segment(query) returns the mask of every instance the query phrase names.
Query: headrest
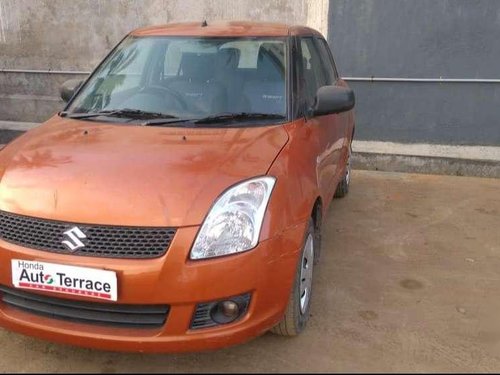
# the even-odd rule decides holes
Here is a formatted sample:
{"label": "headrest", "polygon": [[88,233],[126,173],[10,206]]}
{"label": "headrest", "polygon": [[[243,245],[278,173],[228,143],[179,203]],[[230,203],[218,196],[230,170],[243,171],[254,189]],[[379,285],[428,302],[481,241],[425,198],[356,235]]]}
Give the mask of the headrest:
{"label": "headrest", "polygon": [[280,80],[284,79],[284,68],[280,60],[280,57],[276,55],[273,46],[276,44],[272,43],[263,43],[259,48],[257,66],[260,75],[268,79],[275,80]]}
{"label": "headrest", "polygon": [[220,48],[217,54],[217,65],[219,68],[230,69],[235,69],[238,67],[240,55],[240,50],[237,48]]}
{"label": "headrest", "polygon": [[211,78],[213,75],[213,71],[215,55],[216,54],[184,52],[182,55],[180,64],[183,75],[183,77],[191,79],[204,80]]}

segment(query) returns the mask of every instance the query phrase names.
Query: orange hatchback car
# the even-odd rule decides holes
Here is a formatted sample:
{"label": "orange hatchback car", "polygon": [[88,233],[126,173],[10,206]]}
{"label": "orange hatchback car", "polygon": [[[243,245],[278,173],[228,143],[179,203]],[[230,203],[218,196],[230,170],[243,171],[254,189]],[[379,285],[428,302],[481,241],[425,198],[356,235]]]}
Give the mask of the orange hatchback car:
{"label": "orange hatchback car", "polygon": [[349,189],[354,96],[337,71],[328,45],[320,33],[306,27],[250,22],[211,23],[202,22],[144,28],[133,31],[116,46],[85,82],[67,81],[60,92],[68,103],[64,110],[6,146],[0,154],[0,325],[7,329],[54,341],[108,350],[173,352],[214,349],[242,342],[269,330],[282,335],[298,335],[305,327],[310,311],[315,265],[320,253],[322,220],[334,196],[343,197]]}

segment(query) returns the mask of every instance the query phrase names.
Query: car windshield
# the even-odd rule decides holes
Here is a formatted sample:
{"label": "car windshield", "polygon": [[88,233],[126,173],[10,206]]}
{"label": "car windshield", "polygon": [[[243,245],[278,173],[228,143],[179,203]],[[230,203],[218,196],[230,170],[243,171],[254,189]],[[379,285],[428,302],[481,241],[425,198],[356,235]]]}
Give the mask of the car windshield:
{"label": "car windshield", "polygon": [[259,120],[285,118],[287,112],[286,81],[287,52],[285,38],[256,38],[136,37],[127,37],[99,67],[74,99],[70,103],[65,112],[69,117],[96,118],[91,115],[107,117],[107,121],[115,121],[116,117],[153,118],[161,124],[161,118],[198,120],[210,117],[211,121],[218,116],[223,119],[231,118],[242,121],[252,115]]}

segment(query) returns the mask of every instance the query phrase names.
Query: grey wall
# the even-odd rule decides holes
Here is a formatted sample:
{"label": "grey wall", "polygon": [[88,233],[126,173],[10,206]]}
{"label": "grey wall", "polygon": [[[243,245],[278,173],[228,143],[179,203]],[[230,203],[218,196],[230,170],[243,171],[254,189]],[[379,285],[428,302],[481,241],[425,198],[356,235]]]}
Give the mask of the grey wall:
{"label": "grey wall", "polygon": [[40,69],[89,71],[93,69],[112,47],[128,32],[137,27],[178,21],[227,20],[264,20],[307,24],[308,9],[322,0],[306,1],[302,0],[132,0],[0,0],[0,116],[0,120],[31,121],[43,121],[62,107],[62,102],[58,98],[58,86],[72,75],[2,73],[1,69]]}
{"label": "grey wall", "polygon": [[127,32],[138,27],[180,21],[193,21],[229,19],[234,20],[271,20],[283,22],[302,23],[306,21],[307,13],[306,0],[280,0],[276,1],[256,0],[252,1],[242,0],[51,0],[0,0],[0,56],[1,67],[12,68],[91,70]]}
{"label": "grey wall", "polygon": [[[334,51],[339,69],[343,76],[360,77],[456,78],[500,79],[500,0],[331,0],[329,10],[329,42]],[[357,97],[357,139],[402,142],[420,142],[454,144],[500,145],[500,84],[411,83],[351,82]]]}

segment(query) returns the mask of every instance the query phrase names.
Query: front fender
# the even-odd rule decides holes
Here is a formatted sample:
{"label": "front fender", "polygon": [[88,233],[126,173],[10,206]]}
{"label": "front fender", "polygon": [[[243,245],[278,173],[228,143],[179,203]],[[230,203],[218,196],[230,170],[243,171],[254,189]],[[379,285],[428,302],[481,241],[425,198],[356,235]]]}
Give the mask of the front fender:
{"label": "front fender", "polygon": [[270,200],[261,233],[261,240],[266,239],[284,231],[288,228],[303,223],[308,220],[312,212],[314,204],[319,195],[325,202],[327,198],[322,196],[318,186],[317,165],[317,150],[312,146],[315,141],[309,127],[305,124],[303,119],[299,119],[285,126],[289,136],[289,141],[276,158],[269,170],[268,174],[277,178],[276,184]]}

